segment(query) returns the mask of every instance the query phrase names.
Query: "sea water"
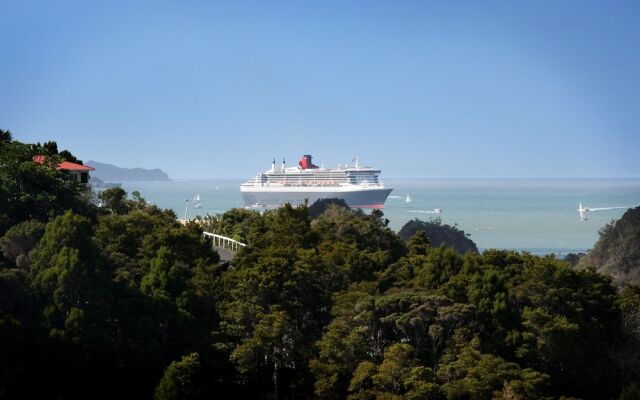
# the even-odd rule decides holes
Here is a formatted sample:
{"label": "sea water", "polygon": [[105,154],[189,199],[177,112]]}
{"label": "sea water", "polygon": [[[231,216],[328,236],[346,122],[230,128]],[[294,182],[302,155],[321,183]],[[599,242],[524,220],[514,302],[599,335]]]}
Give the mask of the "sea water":
{"label": "sea water", "polygon": [[[593,247],[598,238],[598,230],[609,222],[621,217],[626,209],[617,209],[588,212],[588,220],[581,221],[577,210],[579,201],[585,207],[631,207],[640,205],[640,178],[624,178],[604,179],[437,179],[385,180],[385,185],[394,189],[383,210],[391,228],[398,232],[407,221],[415,218],[426,220],[439,217],[442,223],[455,225],[466,233],[481,249],[494,248],[528,251],[537,254],[583,252]],[[173,209],[179,217],[200,215],[224,213],[228,209],[244,206],[239,189],[241,180],[176,180],[163,182],[126,182],[121,186],[130,193],[136,189],[148,201],[161,207]],[[197,193],[201,197],[201,208],[194,208],[194,197]],[[435,208],[441,209],[442,213],[433,213]],[[412,201],[407,202],[407,194]]]}

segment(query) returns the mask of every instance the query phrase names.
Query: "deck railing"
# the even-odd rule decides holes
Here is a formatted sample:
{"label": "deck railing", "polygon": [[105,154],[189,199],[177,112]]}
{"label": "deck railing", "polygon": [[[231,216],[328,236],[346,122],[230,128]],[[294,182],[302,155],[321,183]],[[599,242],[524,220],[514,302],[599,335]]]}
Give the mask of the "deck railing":
{"label": "deck railing", "polygon": [[228,249],[236,253],[241,247],[246,247],[246,244],[225,236],[224,236],[209,232],[203,232],[203,236],[211,238],[213,247],[223,248]]}

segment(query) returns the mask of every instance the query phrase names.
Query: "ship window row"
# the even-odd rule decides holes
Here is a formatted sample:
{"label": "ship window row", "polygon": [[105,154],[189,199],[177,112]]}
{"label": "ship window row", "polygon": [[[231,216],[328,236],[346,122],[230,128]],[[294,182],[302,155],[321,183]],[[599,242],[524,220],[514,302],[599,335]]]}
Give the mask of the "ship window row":
{"label": "ship window row", "polygon": [[303,172],[295,174],[287,173],[277,173],[279,172],[261,174],[257,175],[254,179],[250,181],[256,184],[261,184],[276,183],[280,184],[284,183],[289,184],[335,184],[339,183],[362,184],[370,183],[371,184],[379,184],[378,175],[380,171],[351,171],[347,174],[342,171],[323,171]]}
{"label": "ship window row", "polygon": [[322,177],[327,176],[336,177],[341,176],[343,177],[348,175],[343,172],[326,172],[308,173],[303,172],[299,173],[275,173],[263,174],[263,176],[274,177],[281,177],[288,176],[286,177],[298,176],[307,177],[311,178],[315,176],[316,177]]}
{"label": "ship window row", "polygon": [[306,180],[310,181],[315,180],[346,180],[350,179],[345,175],[338,174],[332,175],[314,175],[308,174],[300,175],[286,174],[288,175],[280,174],[269,174],[271,175],[261,177],[258,179],[265,180],[271,180],[269,181],[277,180],[281,180],[285,179],[289,180],[293,179],[298,180]]}
{"label": "ship window row", "polygon": [[292,178],[286,178],[288,179],[276,180],[272,179],[266,180],[253,180],[247,183],[251,185],[285,184],[288,185],[324,185],[347,184],[357,184],[355,185],[369,184],[376,185],[380,182],[376,179],[369,180],[365,179],[360,180],[352,179],[321,180],[308,180]]}
{"label": "ship window row", "polygon": [[365,182],[374,183],[378,183],[378,176],[374,175],[365,176],[367,175],[364,175],[360,176],[352,177],[351,182],[354,183],[361,183]]}
{"label": "ship window row", "polygon": [[269,177],[257,177],[253,180],[258,181],[268,181],[291,180],[303,180],[307,181],[322,180],[345,180],[345,181],[356,178],[349,178],[344,176],[330,177],[315,177],[293,176],[271,176]]}
{"label": "ship window row", "polygon": [[360,177],[360,176],[369,178],[378,176],[378,173],[372,172],[368,172],[352,173],[346,174],[342,172],[333,172],[299,173],[276,173],[260,174],[259,177],[272,178],[297,177],[301,177],[309,179],[329,178],[348,177]]}

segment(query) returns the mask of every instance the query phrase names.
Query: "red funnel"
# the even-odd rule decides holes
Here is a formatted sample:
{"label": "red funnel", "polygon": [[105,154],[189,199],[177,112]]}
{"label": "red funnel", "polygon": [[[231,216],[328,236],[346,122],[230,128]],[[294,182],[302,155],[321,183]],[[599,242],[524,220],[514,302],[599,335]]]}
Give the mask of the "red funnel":
{"label": "red funnel", "polygon": [[303,155],[303,156],[299,162],[299,165],[303,170],[308,169],[315,169],[319,168],[319,167],[313,164],[312,161],[312,156],[310,155]]}

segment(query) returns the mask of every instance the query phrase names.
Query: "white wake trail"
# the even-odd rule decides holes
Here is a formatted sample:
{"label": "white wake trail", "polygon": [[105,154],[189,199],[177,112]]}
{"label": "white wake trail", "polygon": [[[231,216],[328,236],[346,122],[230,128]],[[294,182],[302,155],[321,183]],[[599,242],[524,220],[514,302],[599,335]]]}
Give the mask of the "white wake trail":
{"label": "white wake trail", "polygon": [[622,209],[626,209],[631,208],[633,207],[628,207],[619,206],[615,207],[607,207],[593,208],[589,208],[589,211],[596,211],[605,210]]}

